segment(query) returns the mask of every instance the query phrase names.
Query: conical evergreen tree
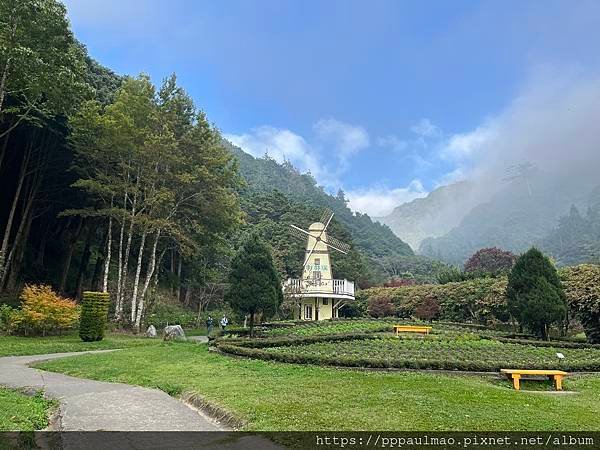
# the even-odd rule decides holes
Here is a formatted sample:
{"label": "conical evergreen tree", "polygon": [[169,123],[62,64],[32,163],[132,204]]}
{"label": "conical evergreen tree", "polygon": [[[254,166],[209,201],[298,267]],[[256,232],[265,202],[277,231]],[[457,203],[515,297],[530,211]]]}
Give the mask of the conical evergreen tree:
{"label": "conical evergreen tree", "polygon": [[547,338],[548,325],[562,321],[566,318],[567,311],[566,298],[556,269],[550,260],[534,247],[519,257],[508,278],[508,284],[506,293],[509,311],[522,325],[543,338]]}
{"label": "conical evergreen tree", "polygon": [[283,301],[283,294],[279,276],[275,268],[270,250],[266,244],[255,234],[251,234],[233,260],[229,277],[229,289],[224,299],[229,303],[233,310],[244,315],[250,315],[250,333],[252,336],[256,313],[261,313],[267,316],[274,314]]}

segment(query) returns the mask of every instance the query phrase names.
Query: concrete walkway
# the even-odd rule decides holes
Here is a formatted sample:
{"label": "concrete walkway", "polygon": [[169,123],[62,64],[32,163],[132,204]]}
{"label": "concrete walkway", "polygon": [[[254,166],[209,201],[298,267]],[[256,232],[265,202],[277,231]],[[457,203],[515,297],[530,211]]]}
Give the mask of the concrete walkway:
{"label": "concrete walkway", "polygon": [[46,396],[60,401],[59,413],[54,428],[58,430],[73,431],[94,431],[98,430],[117,431],[215,431],[224,429],[206,416],[160,390],[133,386],[125,384],[94,381],[38,370],[27,366],[35,362],[90,353],[98,353],[106,351],[92,351],[29,356],[7,357],[0,358],[0,384],[12,388],[31,388],[37,390],[44,390]]}

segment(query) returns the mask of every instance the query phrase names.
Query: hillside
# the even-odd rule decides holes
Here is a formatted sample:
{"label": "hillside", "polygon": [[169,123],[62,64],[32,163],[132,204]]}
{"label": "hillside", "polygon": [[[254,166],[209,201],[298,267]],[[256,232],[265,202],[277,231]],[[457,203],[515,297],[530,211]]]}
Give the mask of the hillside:
{"label": "hillside", "polygon": [[396,207],[389,215],[374,219],[389,226],[392,231],[406,242],[415,250],[419,249],[422,240],[428,237],[438,237],[442,236],[458,225],[463,218],[477,203],[479,196],[477,196],[474,184],[466,181],[462,181],[446,186],[439,187],[431,192],[424,198],[419,198]]}
{"label": "hillside", "polygon": [[298,226],[307,226],[318,219],[325,208],[331,209],[335,214],[335,220],[347,228],[351,235],[354,245],[366,255],[373,258],[410,256],[415,255],[410,246],[397,237],[387,226],[374,221],[366,214],[354,213],[347,207],[347,202],[342,195],[334,196],[327,194],[321,187],[317,186],[315,179],[309,174],[301,174],[289,163],[280,164],[269,158],[255,158],[227,142],[226,146],[237,158],[239,162],[239,170],[247,185],[243,195],[247,196],[251,193],[279,191],[292,201],[300,201],[306,205],[319,210],[317,214],[304,218],[304,222]]}
{"label": "hillside", "polygon": [[539,171],[527,175],[527,179],[514,179],[489,200],[474,207],[461,221],[456,227],[441,237],[431,237],[423,240],[419,249],[420,253],[449,263],[462,265],[465,260],[478,249],[486,247],[498,247],[518,253],[537,243],[556,227],[561,216],[567,213],[571,205],[584,206],[592,186],[589,181],[572,179],[566,180]]}

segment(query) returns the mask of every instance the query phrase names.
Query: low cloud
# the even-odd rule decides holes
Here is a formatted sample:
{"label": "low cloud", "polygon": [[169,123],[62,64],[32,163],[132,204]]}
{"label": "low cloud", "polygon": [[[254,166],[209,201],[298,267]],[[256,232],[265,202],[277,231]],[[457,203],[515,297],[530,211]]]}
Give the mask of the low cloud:
{"label": "low cloud", "polygon": [[427,195],[427,192],[420,180],[413,180],[408,186],[397,188],[388,188],[384,186],[373,187],[365,189],[355,190],[346,192],[346,196],[349,200],[349,206],[352,210],[362,212],[374,217],[379,217],[387,215],[396,207],[402,204]]}

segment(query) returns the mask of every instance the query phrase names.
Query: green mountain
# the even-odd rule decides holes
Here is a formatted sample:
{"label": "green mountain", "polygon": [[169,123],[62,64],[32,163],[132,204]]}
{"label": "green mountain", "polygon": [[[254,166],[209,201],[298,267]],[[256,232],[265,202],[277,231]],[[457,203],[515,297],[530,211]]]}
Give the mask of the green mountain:
{"label": "green mountain", "polygon": [[585,214],[580,213],[579,208],[573,204],[568,215],[561,217],[557,227],[550,232],[547,236],[539,240],[537,244],[542,250],[550,255],[556,260],[557,264],[563,266],[589,262],[600,263],[600,185],[591,193]]}
{"label": "green mountain", "polygon": [[[395,235],[388,226],[372,221],[368,214],[353,213],[347,205],[347,201],[341,192],[336,196],[330,195],[317,185],[315,179],[309,174],[301,174],[289,163],[280,164],[271,158],[256,158],[227,142],[227,147],[235,154],[239,161],[240,172],[247,184],[247,192],[264,192],[279,191],[291,200],[300,201],[315,208],[324,209],[329,207],[335,214],[335,220],[347,228],[351,235],[355,246],[367,256],[378,258],[389,256],[409,256],[414,254],[410,246]],[[307,225],[319,219],[320,213],[316,216],[306,217],[303,225]]]}
{"label": "green mountain", "polygon": [[458,225],[443,236],[424,239],[419,248],[420,253],[449,263],[462,265],[467,258],[480,248],[497,247],[519,253],[536,244],[556,227],[560,218],[569,211],[571,205],[583,206],[592,187],[591,182],[583,179],[562,179],[537,170],[532,170],[527,173],[511,180],[489,200],[476,206],[468,212]]}

